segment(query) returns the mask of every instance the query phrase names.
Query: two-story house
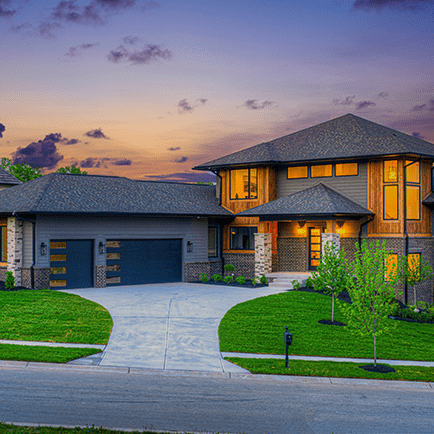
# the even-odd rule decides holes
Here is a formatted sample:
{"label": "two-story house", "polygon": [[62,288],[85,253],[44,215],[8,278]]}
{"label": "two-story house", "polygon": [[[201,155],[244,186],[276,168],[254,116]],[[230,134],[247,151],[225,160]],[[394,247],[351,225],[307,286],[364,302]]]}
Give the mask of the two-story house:
{"label": "two-story house", "polygon": [[[217,175],[221,204],[235,214],[235,219],[223,228],[223,258],[250,277],[254,274],[254,263],[258,261],[258,251],[255,259],[254,234],[271,234],[271,262],[265,270],[282,271],[314,271],[321,260],[321,233],[340,233],[340,242],[350,260],[354,259],[355,244],[365,238],[369,241],[384,240],[393,254],[391,261],[404,254],[421,255],[433,265],[433,226],[431,209],[434,204],[432,189],[432,173],[434,154],[434,145],[418,138],[410,136],[348,113],[343,116],[265,143],[260,144],[203,164],[193,169],[212,171]],[[432,282],[421,287],[419,298],[432,301]]]}

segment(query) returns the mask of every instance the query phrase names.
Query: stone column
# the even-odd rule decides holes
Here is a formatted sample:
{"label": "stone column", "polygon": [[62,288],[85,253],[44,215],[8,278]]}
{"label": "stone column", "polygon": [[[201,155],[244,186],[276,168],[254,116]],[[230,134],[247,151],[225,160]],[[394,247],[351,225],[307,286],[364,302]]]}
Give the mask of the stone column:
{"label": "stone column", "polygon": [[7,271],[12,271],[15,278],[15,286],[21,286],[21,270],[23,258],[23,221],[19,220],[14,217],[9,217],[7,227],[7,240],[8,262]]}
{"label": "stone column", "polygon": [[270,233],[254,233],[255,241],[255,276],[262,276],[263,274],[272,273],[272,237]]}
{"label": "stone column", "polygon": [[340,234],[338,233],[322,233],[321,236],[321,255],[323,256],[325,252],[325,245],[329,242],[335,246],[336,250],[340,250]]}

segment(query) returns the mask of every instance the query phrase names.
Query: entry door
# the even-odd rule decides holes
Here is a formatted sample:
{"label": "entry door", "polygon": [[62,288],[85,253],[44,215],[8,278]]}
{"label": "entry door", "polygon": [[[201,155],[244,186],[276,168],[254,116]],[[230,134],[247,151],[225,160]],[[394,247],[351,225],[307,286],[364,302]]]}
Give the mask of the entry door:
{"label": "entry door", "polygon": [[320,262],[321,256],[321,236],[322,228],[318,227],[310,227],[309,230],[309,259],[308,270],[316,270]]}

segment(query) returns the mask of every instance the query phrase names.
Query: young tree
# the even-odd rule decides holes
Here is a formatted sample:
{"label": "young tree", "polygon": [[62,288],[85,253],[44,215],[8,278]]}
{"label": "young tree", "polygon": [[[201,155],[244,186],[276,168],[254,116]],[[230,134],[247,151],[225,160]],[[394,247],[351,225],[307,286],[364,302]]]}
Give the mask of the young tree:
{"label": "young tree", "polygon": [[421,283],[430,280],[434,278],[433,270],[430,266],[428,262],[423,260],[422,255],[409,254],[409,255],[400,257],[398,261],[398,280],[403,283],[413,288],[414,298],[414,305],[418,304],[417,303],[416,294],[416,286]]}
{"label": "young tree", "polygon": [[80,168],[73,165],[74,166],[71,166],[61,167],[57,169],[56,173],[61,173],[76,174],[80,174],[87,175],[87,172],[85,171],[81,171],[81,169]]}
{"label": "young tree", "polygon": [[23,183],[43,176],[41,173],[39,168],[35,168],[26,163],[22,165],[20,164],[13,164],[10,158],[4,157],[0,159],[0,166],[5,170],[18,179]]}
{"label": "young tree", "polygon": [[345,257],[346,255],[343,249],[338,249],[332,242],[327,242],[324,248],[324,253],[318,266],[316,272],[312,272],[312,278],[315,290],[322,290],[327,294],[332,296],[332,310],[331,321],[334,322],[335,299],[342,291],[346,289],[348,276],[349,276],[349,268],[347,259]]}
{"label": "young tree", "polygon": [[387,318],[393,312],[393,303],[396,296],[394,287],[397,281],[396,266],[388,258],[389,253],[384,242],[380,247],[378,239],[375,247],[372,242],[368,245],[364,239],[361,246],[356,243],[357,250],[355,254],[356,259],[353,265],[352,276],[348,281],[348,290],[353,304],[342,305],[342,310],[348,321],[349,329],[355,333],[362,335],[373,335],[374,353],[374,367],[376,367],[376,351],[377,337],[389,330],[396,325]]}

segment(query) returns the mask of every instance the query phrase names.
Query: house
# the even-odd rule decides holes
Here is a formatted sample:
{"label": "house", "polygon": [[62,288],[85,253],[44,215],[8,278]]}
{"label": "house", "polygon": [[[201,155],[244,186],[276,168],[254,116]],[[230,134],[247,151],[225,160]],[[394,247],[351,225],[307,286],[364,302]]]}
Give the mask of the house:
{"label": "house", "polygon": [[[200,165],[193,169],[214,172],[217,176],[217,184],[222,205],[235,213],[235,219],[223,227],[223,259],[249,275],[263,271],[314,271],[321,260],[321,241],[332,234],[339,234],[340,242],[350,260],[354,259],[355,243],[365,238],[369,241],[384,240],[388,249],[393,251],[392,260],[403,254],[422,255],[434,267],[433,231],[432,210],[434,203],[432,184],[434,145],[418,138],[410,136],[351,114],[343,116],[271,141],[257,145]],[[419,289],[419,300],[433,301],[432,283],[427,283]]]}
{"label": "house", "polygon": [[[8,268],[23,286],[35,288],[67,288],[197,280],[200,273],[221,274],[225,263],[234,264],[237,273],[249,278],[272,271],[314,271],[321,260],[321,248],[326,240],[334,239],[344,248],[350,260],[354,259],[355,244],[363,239],[385,241],[394,261],[402,254],[421,255],[434,266],[433,222],[434,194],[432,188],[434,145],[427,142],[347,113],[343,116],[265,143],[260,144],[200,165],[193,169],[211,171],[217,175],[217,186],[136,181],[125,178],[85,175],[51,174],[0,192],[0,226],[7,229],[7,261],[0,262],[0,281]],[[433,301],[432,282],[419,287],[418,300]]]}

